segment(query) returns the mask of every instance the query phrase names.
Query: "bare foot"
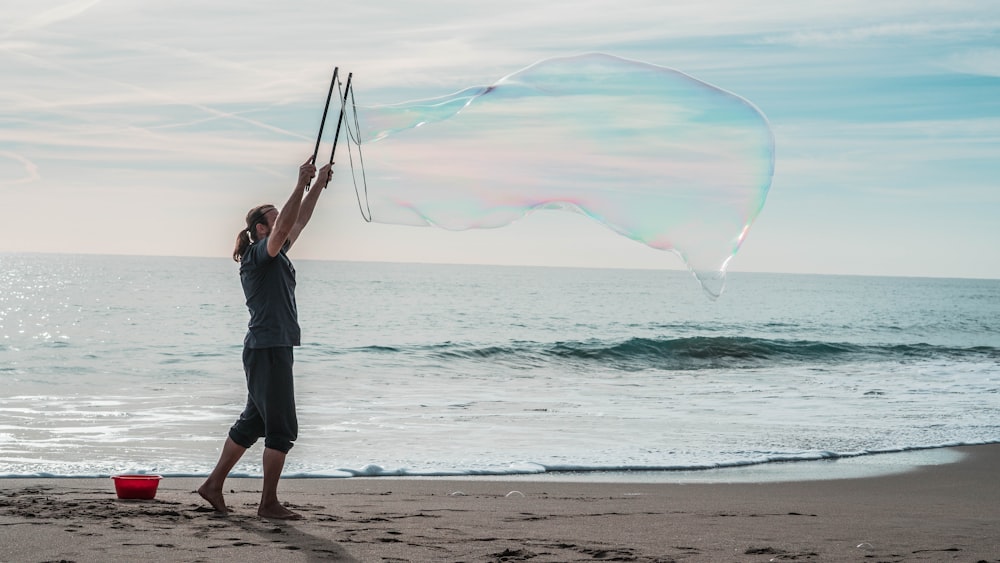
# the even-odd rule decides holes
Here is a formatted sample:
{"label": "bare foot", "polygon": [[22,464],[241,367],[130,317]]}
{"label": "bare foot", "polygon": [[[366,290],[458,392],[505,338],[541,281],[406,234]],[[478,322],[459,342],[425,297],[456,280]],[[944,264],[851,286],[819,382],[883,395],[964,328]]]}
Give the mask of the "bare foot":
{"label": "bare foot", "polygon": [[214,508],[216,512],[223,514],[228,514],[228,508],[225,504],[223,493],[221,487],[217,489],[210,487],[205,482],[198,490],[198,494]]}
{"label": "bare foot", "polygon": [[305,518],[300,514],[289,510],[279,503],[274,503],[267,505],[261,505],[258,510],[258,516],[268,519],[289,520],[300,520]]}

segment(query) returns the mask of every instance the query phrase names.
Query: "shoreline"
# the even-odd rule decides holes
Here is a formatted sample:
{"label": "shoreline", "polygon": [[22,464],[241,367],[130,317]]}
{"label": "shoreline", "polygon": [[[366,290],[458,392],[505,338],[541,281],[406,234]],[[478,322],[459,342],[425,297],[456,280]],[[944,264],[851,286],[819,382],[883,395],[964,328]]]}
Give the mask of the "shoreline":
{"label": "shoreline", "polygon": [[[867,478],[902,473],[928,466],[958,463],[968,455],[958,448],[976,446],[949,446],[821,459],[776,461],[699,469],[641,470],[605,470],[557,471],[528,474],[374,477],[380,478],[459,480],[467,479],[524,482],[536,481],[545,482],[617,483],[685,484],[698,483],[705,484],[787,482]],[[312,478],[307,475],[298,478]]]}
{"label": "shoreline", "polygon": [[800,481],[683,483],[562,481],[471,477],[451,478],[370,477],[285,479],[278,490],[283,501],[307,520],[283,523],[259,519],[254,513],[260,490],[260,478],[233,478],[226,482],[227,503],[235,510],[227,517],[216,516],[195,493],[201,478],[164,478],[154,501],[117,500],[110,478],[0,478],[0,561],[211,561],[233,559],[247,561],[518,561],[549,562],[578,560],[683,561],[875,560],[884,561],[1000,561],[998,523],[1000,444],[949,448],[965,456],[955,463],[931,464],[887,475]]}
{"label": "shoreline", "polygon": [[[820,459],[790,459],[693,468],[653,468],[619,469],[610,468],[554,469],[536,472],[410,473],[390,471],[383,474],[359,472],[343,469],[339,475],[327,474],[289,473],[286,468],[283,480],[310,479],[428,479],[447,480],[552,481],[608,483],[642,482],[647,483],[749,483],[862,478],[899,473],[930,465],[938,465],[959,462],[965,455],[958,448],[976,447],[1000,443],[990,442],[985,444],[973,444],[929,447],[848,455],[837,455]],[[65,479],[110,479],[110,474],[72,475],[9,475],[0,475],[0,480]],[[176,474],[139,471],[138,474],[160,475],[170,479],[195,479],[207,477],[207,473],[192,473]],[[237,472],[231,474],[232,478],[260,479],[261,475]]]}

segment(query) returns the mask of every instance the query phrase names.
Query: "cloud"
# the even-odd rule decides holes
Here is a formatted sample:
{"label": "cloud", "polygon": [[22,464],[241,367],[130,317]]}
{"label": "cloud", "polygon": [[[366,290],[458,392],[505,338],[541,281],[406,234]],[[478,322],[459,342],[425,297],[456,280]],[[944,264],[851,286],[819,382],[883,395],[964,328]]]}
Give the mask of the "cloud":
{"label": "cloud", "polygon": [[19,154],[8,151],[0,151],[0,187],[6,187],[33,182],[39,180],[38,168],[34,163],[23,156]]}
{"label": "cloud", "polygon": [[[20,20],[13,16],[10,21],[14,22],[12,26],[6,29],[4,35],[10,35],[22,32],[38,30],[63,21],[73,19],[101,2],[103,0],[79,0],[79,1],[61,4],[39,12],[35,12]],[[31,2],[32,8],[37,9],[38,2]]]}
{"label": "cloud", "polygon": [[897,205],[920,200],[937,206],[944,202],[973,202],[986,208],[1000,204],[1000,195],[995,188],[995,159],[1000,117],[988,118],[871,123],[860,123],[807,121],[776,127],[775,133],[780,155],[775,174],[775,185],[793,189],[804,194],[834,194],[837,199],[849,200],[891,196]]}
{"label": "cloud", "polygon": [[955,54],[946,59],[944,64],[949,68],[955,72],[977,75],[996,77],[1000,77],[1000,49],[996,48],[979,48]]}
{"label": "cloud", "polygon": [[889,23],[849,28],[802,31],[766,36],[759,40],[760,44],[777,45],[791,45],[796,47],[851,45],[856,43],[883,40],[917,39],[926,38],[939,40],[945,37],[971,33],[996,33],[1000,27],[1000,23],[987,21],[965,21],[961,22],[927,23],[923,22],[899,23]]}

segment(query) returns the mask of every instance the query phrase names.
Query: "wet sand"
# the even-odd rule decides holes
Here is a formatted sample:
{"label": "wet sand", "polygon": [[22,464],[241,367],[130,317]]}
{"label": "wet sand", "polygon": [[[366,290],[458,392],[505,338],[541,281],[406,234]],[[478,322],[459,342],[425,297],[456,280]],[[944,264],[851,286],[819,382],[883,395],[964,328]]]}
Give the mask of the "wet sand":
{"label": "wet sand", "polygon": [[595,482],[512,479],[432,479],[404,478],[285,479],[278,492],[287,505],[307,518],[291,522],[267,521],[256,516],[260,479],[229,479],[225,492],[231,514],[217,516],[195,492],[202,479],[165,478],[154,500],[117,500],[111,479],[0,479],[0,562],[77,561],[333,561],[392,562],[523,561],[538,562],[603,561],[669,562],[674,561],[927,561],[1000,562],[1000,445],[955,448],[967,456],[957,463],[924,466],[903,473],[861,478],[781,482],[697,483]]}

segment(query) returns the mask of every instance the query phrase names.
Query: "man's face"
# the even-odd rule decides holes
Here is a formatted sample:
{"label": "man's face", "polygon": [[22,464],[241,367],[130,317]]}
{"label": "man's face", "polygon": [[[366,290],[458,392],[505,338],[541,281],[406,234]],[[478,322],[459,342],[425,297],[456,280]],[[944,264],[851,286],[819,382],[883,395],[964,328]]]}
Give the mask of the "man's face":
{"label": "man's face", "polygon": [[278,218],[278,210],[272,207],[264,215],[257,224],[261,226],[257,228],[257,235],[258,233],[257,241],[269,235],[274,227],[274,223]]}
{"label": "man's face", "polygon": [[274,226],[274,224],[278,215],[278,209],[272,208],[264,215],[263,219],[260,224],[262,225],[263,229],[263,235],[265,236],[269,235]]}

